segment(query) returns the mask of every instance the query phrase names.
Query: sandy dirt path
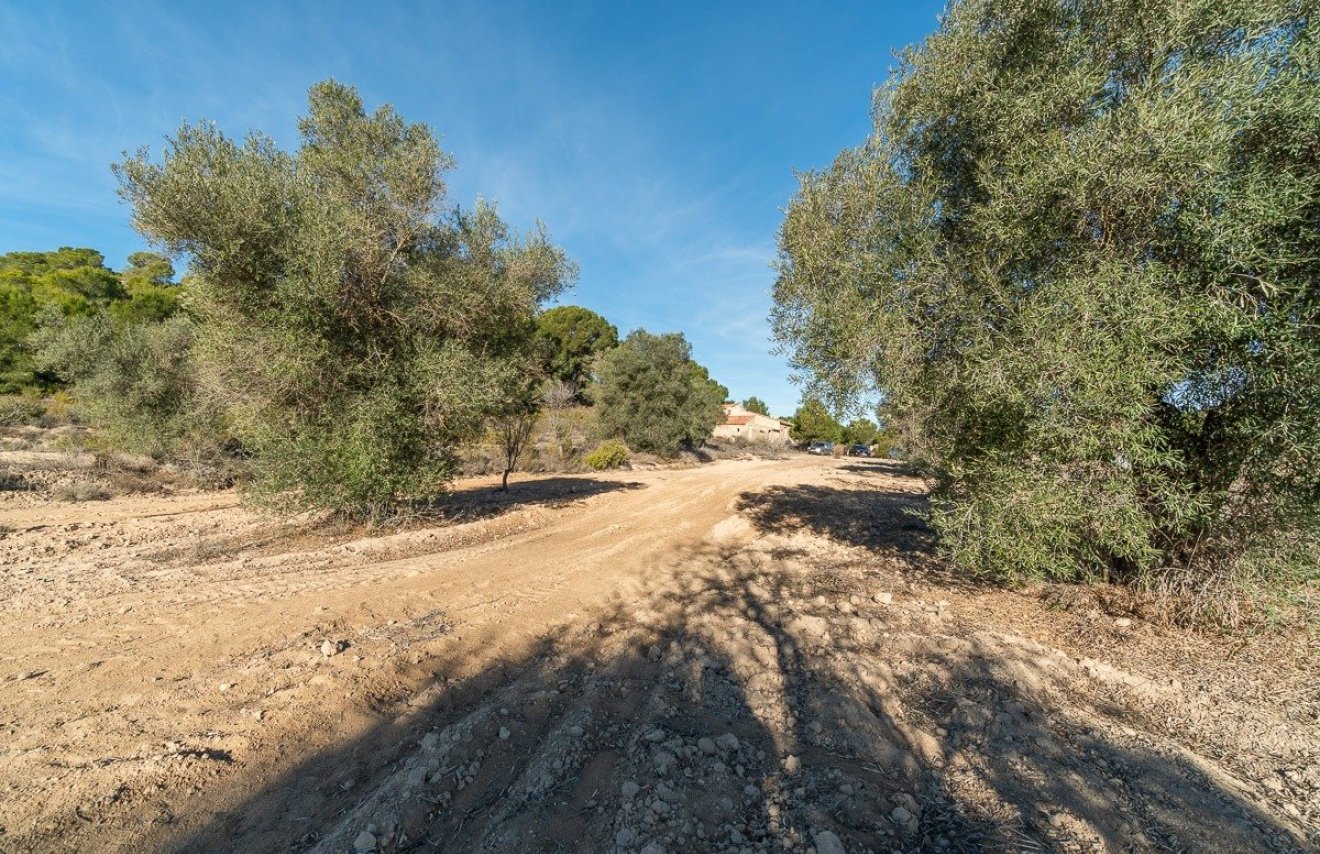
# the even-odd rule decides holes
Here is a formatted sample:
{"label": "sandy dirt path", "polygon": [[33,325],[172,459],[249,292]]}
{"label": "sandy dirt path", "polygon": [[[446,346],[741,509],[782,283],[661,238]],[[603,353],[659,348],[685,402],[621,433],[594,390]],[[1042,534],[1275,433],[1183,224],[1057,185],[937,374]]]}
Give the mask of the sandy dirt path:
{"label": "sandy dirt path", "polygon": [[[486,481],[460,485],[451,521],[369,534],[256,515],[219,493],[0,509],[0,851],[235,850],[674,851],[1057,850],[1305,850],[1320,839],[1320,729],[1306,648],[1291,675],[1273,670],[1267,686],[1220,665],[1228,649],[1094,613],[1058,613],[1034,597],[952,583],[931,566],[925,529],[907,511],[920,507],[924,485],[884,465],[794,456],[785,460],[728,461],[689,469],[535,478],[498,497]],[[1235,648],[1239,662],[1279,655]]]}
{"label": "sandy dirt path", "polygon": [[[22,790],[3,799],[3,822],[11,839],[51,834],[76,849],[106,816],[150,811],[145,820],[183,827],[231,804],[227,783],[234,778],[235,797],[306,755],[356,736],[375,720],[374,707],[437,675],[448,679],[483,670],[502,656],[517,657],[541,637],[658,563],[701,541],[733,514],[739,493],[798,480],[820,465],[799,459],[792,463],[728,462],[697,469],[626,473],[592,479],[554,478],[514,485],[529,503],[499,516],[450,527],[333,543],[289,524],[280,542],[280,524],[240,509],[230,494],[137,498],[0,513],[0,522],[18,530],[4,540],[4,595],[0,599],[0,666],[8,672],[0,711],[5,737],[2,777]],[[330,658],[319,649],[326,640],[348,647]],[[444,658],[446,673],[436,673],[429,663]]]}

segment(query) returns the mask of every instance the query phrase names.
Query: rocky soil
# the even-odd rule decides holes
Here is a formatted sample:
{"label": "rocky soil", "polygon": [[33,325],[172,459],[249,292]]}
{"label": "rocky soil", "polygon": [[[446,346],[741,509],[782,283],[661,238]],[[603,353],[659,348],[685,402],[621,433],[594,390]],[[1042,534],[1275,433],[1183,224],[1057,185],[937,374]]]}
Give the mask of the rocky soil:
{"label": "rocky soil", "polygon": [[1320,652],[1307,633],[1228,640],[1149,625],[1075,592],[985,589],[944,576],[917,517],[925,487],[887,464],[796,457],[775,461],[727,461],[691,469],[527,480],[500,497],[483,481],[462,485],[447,517],[380,533],[330,528],[310,520],[275,521],[239,508],[230,493],[170,493],[72,504],[33,492],[0,495],[0,847],[2,851],[617,851],[621,852],[1306,851],[1320,846]]}

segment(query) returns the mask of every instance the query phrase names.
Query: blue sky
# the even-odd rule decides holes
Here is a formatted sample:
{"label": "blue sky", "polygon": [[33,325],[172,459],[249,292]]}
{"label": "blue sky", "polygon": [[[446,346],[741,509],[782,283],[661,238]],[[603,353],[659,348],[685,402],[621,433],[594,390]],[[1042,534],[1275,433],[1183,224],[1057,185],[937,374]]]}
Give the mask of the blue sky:
{"label": "blue sky", "polygon": [[131,229],[108,166],[125,151],[159,144],[183,122],[207,118],[234,135],[259,128],[292,148],[309,85],[327,76],[357,86],[369,108],[388,101],[408,120],[430,123],[459,164],[450,177],[451,201],[468,206],[479,195],[496,202],[507,221],[522,229],[539,219],[581,267],[580,283],[562,300],[599,310],[622,330],[684,331],[698,359],[739,399],[756,394],[778,414],[791,413],[799,398],[782,357],[773,354],[767,318],[777,227],[796,185],[794,171],[824,167],[838,150],[865,138],[871,90],[887,76],[894,51],[934,30],[943,3],[620,2],[428,3],[47,2],[0,0],[0,252],[86,245],[102,250],[113,268],[145,244]]}

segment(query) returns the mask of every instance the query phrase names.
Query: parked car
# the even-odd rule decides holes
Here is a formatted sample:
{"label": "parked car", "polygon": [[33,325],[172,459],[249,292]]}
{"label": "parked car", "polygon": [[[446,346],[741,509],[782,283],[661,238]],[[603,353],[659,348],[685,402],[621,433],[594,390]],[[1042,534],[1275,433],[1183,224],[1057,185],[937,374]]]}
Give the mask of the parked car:
{"label": "parked car", "polygon": [[833,454],[834,443],[827,441],[817,441],[809,444],[807,448],[807,453],[811,454],[828,456]]}
{"label": "parked car", "polygon": [[848,452],[848,456],[861,457],[871,457],[870,447],[862,444],[854,444],[849,447]]}

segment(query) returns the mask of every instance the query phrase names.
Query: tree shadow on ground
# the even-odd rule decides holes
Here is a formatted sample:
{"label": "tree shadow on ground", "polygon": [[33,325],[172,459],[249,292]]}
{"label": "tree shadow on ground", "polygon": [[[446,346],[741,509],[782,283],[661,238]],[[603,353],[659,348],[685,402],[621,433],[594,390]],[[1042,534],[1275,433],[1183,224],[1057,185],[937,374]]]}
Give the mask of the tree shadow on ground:
{"label": "tree shadow on ground", "polygon": [[866,548],[873,551],[906,556],[925,556],[930,554],[934,544],[931,530],[922,517],[928,502],[923,494],[872,489],[843,489],[813,485],[771,487],[762,491],[739,496],[738,507],[761,532],[784,535],[804,530],[827,537],[842,544]]}
{"label": "tree shadow on ground", "polygon": [[443,527],[494,518],[517,510],[537,507],[551,509],[567,506],[597,495],[645,488],[639,481],[607,480],[583,476],[552,476],[513,481],[506,492],[487,484],[462,486],[438,498],[401,507],[395,515],[373,525],[328,514],[269,519],[258,531],[247,529],[197,535],[187,547],[172,546],[144,553],[143,560],[155,563],[198,563],[221,562],[238,556],[249,557],[278,554],[296,547],[307,548],[377,536],[403,530]]}
{"label": "tree shadow on ground", "polygon": [[424,518],[454,521],[468,521],[502,514],[511,510],[529,506],[558,507],[601,494],[646,488],[643,483],[635,481],[603,479],[591,476],[553,476],[511,480],[508,491],[487,485],[461,487],[434,500],[418,505],[417,509]]}
{"label": "tree shadow on ground", "polygon": [[470,646],[422,659],[429,676],[378,709],[380,721],[349,743],[309,759],[241,799],[236,807],[163,842],[167,850],[353,850],[355,845],[382,851],[805,851],[1038,851],[1305,850],[1306,840],[1227,774],[1145,727],[1137,709],[1089,679],[1070,659],[1032,642],[950,622],[938,607],[909,596],[871,597],[897,580],[866,565],[839,567],[839,556],[787,548],[784,541],[802,527],[881,552],[908,553],[920,532],[898,523],[920,497],[896,493],[878,528],[850,521],[858,510],[841,491],[799,487],[743,496],[744,511],[771,535],[747,542],[702,545],[650,570],[640,592],[550,631],[529,646],[472,669]]}

